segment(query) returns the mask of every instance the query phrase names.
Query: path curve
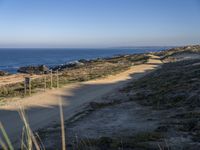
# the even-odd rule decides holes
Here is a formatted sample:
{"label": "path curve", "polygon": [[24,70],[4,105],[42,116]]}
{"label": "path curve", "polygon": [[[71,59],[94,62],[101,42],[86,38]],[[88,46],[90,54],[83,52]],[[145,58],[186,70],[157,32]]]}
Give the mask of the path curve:
{"label": "path curve", "polygon": [[130,69],[124,72],[101,79],[94,80],[80,83],[71,84],[59,89],[51,90],[47,90],[49,91],[43,93],[39,93],[27,98],[21,99],[15,102],[7,103],[9,104],[0,107],[0,121],[5,128],[10,138],[13,143],[19,143],[20,141],[22,131],[23,123],[22,123],[18,113],[19,108],[22,107],[26,110],[26,114],[32,130],[35,131],[41,128],[44,128],[48,126],[51,126],[60,122],[59,111],[59,100],[62,100],[63,105],[64,119],[67,119],[74,115],[78,109],[79,110],[85,104],[94,100],[100,99],[111,92],[115,92],[118,89],[125,85],[129,82],[140,78],[154,69],[160,66],[161,62],[157,56],[151,55],[150,54],[151,58],[148,63],[131,67]]}

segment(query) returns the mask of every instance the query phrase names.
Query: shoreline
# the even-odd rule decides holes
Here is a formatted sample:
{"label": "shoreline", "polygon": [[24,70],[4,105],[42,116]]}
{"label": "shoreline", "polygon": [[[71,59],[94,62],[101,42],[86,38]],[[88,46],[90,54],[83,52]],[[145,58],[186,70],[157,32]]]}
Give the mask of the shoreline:
{"label": "shoreline", "polygon": [[[58,65],[52,69],[55,71],[57,70],[62,74],[59,79],[60,85],[58,86],[62,86],[69,83],[79,82],[86,81],[96,78],[103,77],[111,74],[115,74],[124,70],[126,70],[131,66],[145,63],[148,59],[148,54],[154,54],[159,56],[160,54],[162,61],[168,60],[165,57],[170,58],[167,54],[169,52],[174,50],[176,51],[180,49],[180,48],[173,48],[171,49],[148,53],[122,55],[93,59],[80,59],[74,63],[70,63]],[[25,71],[27,69],[30,71],[28,74],[20,73],[9,75],[4,76],[0,76],[0,99],[19,96],[20,97],[24,97],[23,90],[24,90],[23,86],[23,82],[25,77],[31,77],[34,81],[33,93],[37,92],[39,90],[44,90],[44,77],[46,77],[42,74],[45,72],[37,69],[41,67],[36,67],[35,70],[38,73],[33,72],[32,72],[31,68],[27,68],[25,66]],[[50,88],[50,80],[49,73],[47,73],[47,88]],[[181,48],[186,49],[190,49],[191,46],[184,46],[186,47],[181,47]],[[54,88],[56,86],[56,82],[54,78],[53,84]],[[165,54],[166,52],[166,56],[162,58]],[[198,46],[194,46],[192,47],[197,47],[198,49]],[[54,77],[57,74],[53,74]]]}
{"label": "shoreline", "polygon": [[[130,66],[146,63],[148,59],[148,55],[151,54],[161,56],[161,60],[164,62],[175,61],[174,57],[172,61],[170,53],[175,52],[175,53],[182,52],[181,48],[186,51],[191,50],[189,49],[194,48],[195,58],[199,58],[198,51],[198,45],[193,46],[185,46],[178,48],[174,48],[167,50],[155,52],[147,53],[135,54],[121,55],[103,58],[91,59],[85,60],[87,59],[80,59],[74,63],[70,63],[59,65],[53,68],[53,72],[57,70],[62,74],[59,79],[60,86],[70,83],[86,81],[97,78],[106,76],[111,74],[115,74],[128,69]],[[45,90],[40,88],[44,87],[43,83],[44,77],[47,76],[47,88],[50,87],[49,83],[50,81],[48,72],[45,76],[41,70],[39,74],[35,73],[18,73],[10,75],[0,76],[0,99],[5,98],[20,96],[20,97],[24,97],[23,90],[23,82],[25,77],[31,77],[36,85],[34,87],[35,91],[33,93],[37,92],[38,88],[41,90]],[[182,55],[176,58],[176,60],[180,60],[185,59],[188,54]],[[54,80],[53,87],[57,86]],[[189,58],[194,57],[192,53]],[[53,76],[57,76],[54,73]],[[37,70],[39,68],[36,68],[36,72]],[[197,55],[196,53],[197,50]]]}
{"label": "shoreline", "polygon": [[[130,55],[124,55],[106,58],[89,60],[85,60],[83,59],[78,62],[72,63],[74,64],[58,65],[59,66],[53,68],[53,71],[59,70],[59,74],[63,74],[64,75],[59,75],[59,80],[61,85],[64,85],[68,83],[75,82],[86,81],[95,78],[97,78],[120,72],[127,69],[134,64],[135,65],[145,63],[148,59],[149,57],[145,54],[134,54]],[[9,88],[10,87],[15,86],[22,90],[22,85],[25,77],[31,77],[36,83],[34,83],[40,85],[38,88],[42,86],[41,83],[44,77],[47,76],[48,88],[49,86],[50,75],[48,72],[45,76],[42,71],[38,74],[33,73],[29,74],[19,73],[11,75],[5,76],[1,76],[0,79],[0,97],[4,96],[5,95],[1,92],[1,88],[5,86]],[[77,77],[75,76],[78,72],[79,76]],[[55,76],[55,73],[53,73],[53,76]],[[20,95],[16,93],[15,91],[16,95]],[[23,96],[23,92],[22,95],[20,96]]]}
{"label": "shoreline", "polygon": [[[15,65],[9,62],[8,61],[9,65],[7,65],[1,64],[0,70],[7,72],[11,74],[16,74],[18,69],[21,67],[28,66],[34,66],[45,65],[49,67],[50,68],[67,64],[77,61],[81,59],[90,60],[101,59],[105,59],[119,56],[123,55],[142,54],[146,53],[155,52],[166,50],[167,50],[173,47],[169,46],[169,47],[149,47],[125,48],[117,48],[103,49],[99,49],[97,53],[95,55],[92,51],[85,49],[77,49],[77,54],[75,53],[70,56],[68,56],[71,52],[70,48],[65,50],[67,51],[63,54],[62,59],[63,60],[57,61],[44,61],[40,63],[34,63],[38,61],[36,60],[33,60],[31,64],[27,63],[19,65]],[[50,55],[48,56],[49,55],[45,56],[44,54],[44,58],[55,59],[55,58]],[[63,50],[54,52],[56,56],[57,54],[58,53],[63,53],[64,48]],[[17,49],[23,56],[23,53],[19,51],[25,51],[25,49]],[[14,53],[15,56],[17,54],[16,50],[14,51],[10,50]],[[80,57],[76,58],[74,56],[76,55],[80,55]],[[55,51],[55,49],[50,49],[50,51]],[[66,59],[63,59],[63,55],[64,57],[66,54]],[[82,53],[86,52],[84,51],[88,52],[85,54],[80,54]],[[38,50],[36,50],[35,55],[37,54]],[[36,58],[34,59],[37,59],[37,56],[33,56]],[[48,51],[48,49],[43,50],[46,51]],[[40,53],[38,53],[38,56],[40,56]],[[29,56],[26,53],[25,57],[26,59],[26,55]],[[7,58],[5,57],[6,58],[2,58],[3,59]],[[21,63],[19,62],[18,62],[19,64]],[[1,49],[0,51],[1,53]],[[124,49],[124,53],[123,51]]]}

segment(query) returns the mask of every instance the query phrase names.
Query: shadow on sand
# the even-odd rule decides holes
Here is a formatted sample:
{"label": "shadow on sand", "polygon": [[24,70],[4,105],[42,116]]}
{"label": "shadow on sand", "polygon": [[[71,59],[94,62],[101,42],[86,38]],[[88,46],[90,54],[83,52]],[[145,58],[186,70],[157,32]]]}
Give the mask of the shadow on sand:
{"label": "shadow on sand", "polygon": [[[26,115],[31,128],[33,131],[37,131],[38,129],[45,128],[52,125],[60,123],[59,104],[58,106],[59,99],[61,99],[63,104],[64,119],[68,119],[73,116],[76,112],[76,111],[80,109],[86,104],[94,100],[97,100],[110,93],[117,92],[117,90],[125,86],[130,82],[140,78],[147,74],[147,73],[152,72],[152,69],[147,69],[142,72],[130,74],[128,79],[115,82],[107,83],[95,84],[88,82],[86,82],[80,83],[80,86],[72,89],[70,90],[70,94],[64,94],[66,93],[64,92],[69,93],[69,89],[66,89],[67,86],[62,88],[63,91],[62,94],[58,94],[54,95],[58,99],[55,99],[55,103],[44,106],[32,106],[28,108],[25,108]],[[8,135],[15,147],[21,142],[21,136],[22,132],[23,124],[19,115],[18,110],[9,110],[1,109],[0,107],[0,121],[3,125]],[[153,66],[154,69],[160,67],[158,66]],[[0,132],[0,137],[2,140],[2,135]],[[43,101],[42,97],[40,101]],[[158,64],[153,64],[156,65]]]}

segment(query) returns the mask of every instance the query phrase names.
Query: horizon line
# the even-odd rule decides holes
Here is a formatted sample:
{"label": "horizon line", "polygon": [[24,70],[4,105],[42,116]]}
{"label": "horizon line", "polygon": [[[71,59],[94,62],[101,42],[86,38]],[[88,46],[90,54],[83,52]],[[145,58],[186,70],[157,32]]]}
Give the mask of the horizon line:
{"label": "horizon line", "polygon": [[160,45],[150,46],[118,46],[114,47],[116,46],[110,47],[0,47],[0,49],[108,49],[121,48],[125,48],[123,49],[130,48],[149,48],[153,47],[151,48],[156,47],[177,47],[190,46],[194,46],[199,44],[190,44],[188,45],[172,45],[168,46],[164,45],[165,46]]}

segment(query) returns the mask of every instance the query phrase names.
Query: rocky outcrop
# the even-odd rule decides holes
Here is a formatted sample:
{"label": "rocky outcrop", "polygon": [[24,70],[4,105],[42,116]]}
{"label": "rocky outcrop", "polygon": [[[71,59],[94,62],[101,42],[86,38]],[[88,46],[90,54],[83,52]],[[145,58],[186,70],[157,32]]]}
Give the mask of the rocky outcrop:
{"label": "rocky outcrop", "polygon": [[88,60],[79,60],[81,61],[76,61],[61,65],[57,66],[52,68],[52,70],[55,70],[53,71],[57,70],[61,71],[66,69],[69,68],[74,68],[86,65],[84,63]]}
{"label": "rocky outcrop", "polygon": [[2,71],[0,69],[0,76],[5,76],[10,74],[8,72]]}
{"label": "rocky outcrop", "polygon": [[18,70],[19,73],[36,74],[41,74],[49,72],[49,68],[48,67],[44,65],[39,65],[41,66],[32,66],[20,67]]}

